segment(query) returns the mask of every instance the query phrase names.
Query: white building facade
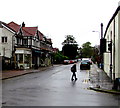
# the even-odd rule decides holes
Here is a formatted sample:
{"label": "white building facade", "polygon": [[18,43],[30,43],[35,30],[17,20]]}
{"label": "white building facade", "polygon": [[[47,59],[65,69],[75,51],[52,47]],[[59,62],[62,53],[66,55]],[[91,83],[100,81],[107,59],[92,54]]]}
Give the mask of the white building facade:
{"label": "white building facade", "polygon": [[[105,32],[104,37],[106,40],[106,52],[104,54],[104,70],[107,74],[112,80],[115,80],[115,78],[120,78],[120,7],[119,5],[117,9],[110,20],[108,24]],[[112,45],[111,49],[112,48],[111,52],[109,49],[108,51],[109,45],[107,44],[113,43],[110,45]]]}
{"label": "white building facade", "polygon": [[3,56],[10,58],[12,57],[12,38],[15,32],[13,31],[3,24],[1,24],[2,26],[0,29],[0,55]]}

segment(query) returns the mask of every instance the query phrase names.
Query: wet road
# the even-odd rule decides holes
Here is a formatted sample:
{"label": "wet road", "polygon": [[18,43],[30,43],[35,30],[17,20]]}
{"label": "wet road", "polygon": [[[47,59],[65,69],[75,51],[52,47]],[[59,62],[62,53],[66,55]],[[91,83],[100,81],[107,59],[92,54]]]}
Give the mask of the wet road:
{"label": "wet road", "polygon": [[44,71],[34,73],[14,78],[8,79],[3,81],[3,89],[2,87],[3,93],[3,106],[118,106],[118,96],[112,94],[102,93],[94,91],[88,89],[89,85],[89,71],[80,71],[79,68],[79,64],[77,64],[77,74],[78,80],[75,82],[71,82],[71,76],[70,67],[73,65],[62,65],[50,67],[50,68]]}

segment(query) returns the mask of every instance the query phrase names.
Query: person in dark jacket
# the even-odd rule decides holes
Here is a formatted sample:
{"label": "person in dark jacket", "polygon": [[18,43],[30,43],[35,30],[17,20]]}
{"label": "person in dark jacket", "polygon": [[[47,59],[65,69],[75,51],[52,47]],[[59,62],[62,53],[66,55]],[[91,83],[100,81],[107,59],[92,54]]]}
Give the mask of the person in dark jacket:
{"label": "person in dark jacket", "polygon": [[73,81],[74,79],[76,81],[77,80],[76,73],[76,62],[71,68],[72,74],[73,72],[71,80]]}

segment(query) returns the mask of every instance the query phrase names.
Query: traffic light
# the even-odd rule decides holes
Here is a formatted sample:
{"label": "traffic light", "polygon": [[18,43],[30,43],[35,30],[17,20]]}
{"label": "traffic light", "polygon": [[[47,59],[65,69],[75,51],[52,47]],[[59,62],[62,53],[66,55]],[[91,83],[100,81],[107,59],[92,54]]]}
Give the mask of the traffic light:
{"label": "traffic light", "polygon": [[108,49],[111,53],[112,49],[112,43],[111,41],[108,45]]}
{"label": "traffic light", "polygon": [[101,40],[100,38],[100,52],[101,54],[105,52],[106,52],[106,39],[102,38]]}

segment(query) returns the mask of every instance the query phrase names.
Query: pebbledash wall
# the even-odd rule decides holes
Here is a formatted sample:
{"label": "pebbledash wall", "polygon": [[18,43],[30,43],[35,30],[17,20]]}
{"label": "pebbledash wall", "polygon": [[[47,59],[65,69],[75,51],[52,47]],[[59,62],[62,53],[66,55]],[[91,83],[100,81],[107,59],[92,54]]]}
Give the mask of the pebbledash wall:
{"label": "pebbledash wall", "polygon": [[[116,78],[120,78],[120,5],[118,5],[118,7],[110,20],[108,24],[105,32],[104,37],[105,38],[107,42],[106,43],[106,47],[107,51],[104,54],[104,70],[107,74],[109,76],[114,80]],[[112,55],[108,50],[108,45],[111,40],[112,42]],[[110,65],[112,62],[112,71],[110,71]]]}

